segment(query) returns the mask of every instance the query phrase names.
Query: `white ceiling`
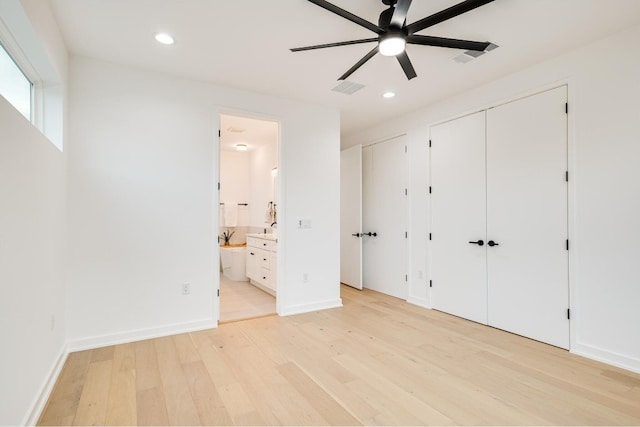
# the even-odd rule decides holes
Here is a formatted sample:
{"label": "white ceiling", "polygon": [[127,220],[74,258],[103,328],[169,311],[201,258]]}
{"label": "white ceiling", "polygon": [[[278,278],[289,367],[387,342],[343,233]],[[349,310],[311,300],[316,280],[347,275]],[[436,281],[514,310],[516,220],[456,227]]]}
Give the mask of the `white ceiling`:
{"label": "white ceiling", "polygon": [[[407,50],[419,77],[408,82],[395,58],[377,55],[348,79],[367,86],[351,96],[331,91],[338,83],[336,79],[376,45],[365,44],[294,53],[288,50],[293,47],[373,37],[371,32],[304,0],[50,0],[69,49],[72,54],[125,64],[207,82],[340,108],[342,134],[346,135],[437,101],[631,26],[640,22],[640,0],[498,0],[421,32],[430,35],[494,42],[499,48],[467,64],[459,64],[452,60],[460,51],[448,49],[410,45]],[[384,6],[380,0],[332,0],[335,4],[375,23]],[[462,0],[414,0],[406,21],[410,23],[457,3]],[[162,46],[152,39],[156,31],[168,31],[177,40],[173,46]],[[381,93],[392,89],[398,96],[389,100],[381,98]]]}
{"label": "white ceiling", "polygon": [[237,144],[243,144],[247,146],[247,151],[251,151],[268,144],[277,143],[279,130],[277,122],[263,120],[225,114],[220,115],[220,149],[227,151],[235,151]]}

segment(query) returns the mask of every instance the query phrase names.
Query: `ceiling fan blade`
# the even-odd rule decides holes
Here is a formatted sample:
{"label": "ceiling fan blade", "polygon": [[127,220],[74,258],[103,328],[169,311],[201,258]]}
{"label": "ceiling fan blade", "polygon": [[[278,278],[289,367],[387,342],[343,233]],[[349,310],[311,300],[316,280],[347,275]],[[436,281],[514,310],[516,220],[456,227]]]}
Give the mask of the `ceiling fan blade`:
{"label": "ceiling fan blade", "polygon": [[384,32],[383,29],[376,25],[337,6],[333,4],[323,0],[307,0],[310,2],[317,5],[346,19],[372,31],[376,33],[376,34],[380,34]]}
{"label": "ceiling fan blade", "polygon": [[378,53],[378,46],[376,46],[352,67],[340,77],[339,76],[338,80],[344,80],[347,78],[354,72],[370,59],[377,53]]}
{"label": "ceiling fan blade", "polygon": [[410,44],[414,44],[449,48],[479,51],[484,51],[490,44],[490,42],[481,42],[446,38],[430,36],[416,35],[411,35],[406,37],[406,42]]}
{"label": "ceiling fan blade", "polygon": [[399,0],[394,7],[394,11],[393,15],[391,19],[390,25],[395,27],[402,28],[406,20],[406,17],[412,0]]}
{"label": "ceiling fan blade", "polygon": [[406,51],[404,51],[396,56],[408,80],[414,79],[417,75],[413,66],[410,60]]}
{"label": "ceiling fan blade", "polygon": [[409,35],[435,25],[439,23],[450,19],[467,12],[494,1],[495,0],[467,0],[458,4],[417,21],[407,26],[407,31]]}
{"label": "ceiling fan blade", "polygon": [[296,48],[291,48],[290,51],[292,52],[296,52],[317,49],[342,46],[358,44],[372,42],[377,42],[379,38],[371,38],[367,39],[363,39],[348,41],[332,43],[316,45]]}

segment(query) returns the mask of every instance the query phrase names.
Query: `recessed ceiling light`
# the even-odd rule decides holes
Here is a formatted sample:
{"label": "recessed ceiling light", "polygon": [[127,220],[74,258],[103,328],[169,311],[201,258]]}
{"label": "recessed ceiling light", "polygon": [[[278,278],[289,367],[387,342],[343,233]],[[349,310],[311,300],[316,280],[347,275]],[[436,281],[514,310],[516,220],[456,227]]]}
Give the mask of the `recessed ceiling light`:
{"label": "recessed ceiling light", "polygon": [[155,33],[155,40],[158,42],[162,44],[169,45],[174,44],[174,40],[172,36],[166,33],[159,32],[161,33]]}
{"label": "recessed ceiling light", "polygon": [[385,98],[391,98],[395,97],[396,94],[394,92],[388,91],[389,92],[385,92],[382,96]]}
{"label": "recessed ceiling light", "polygon": [[247,151],[247,147],[248,148],[246,144],[236,144],[236,146],[235,146],[237,151]]}

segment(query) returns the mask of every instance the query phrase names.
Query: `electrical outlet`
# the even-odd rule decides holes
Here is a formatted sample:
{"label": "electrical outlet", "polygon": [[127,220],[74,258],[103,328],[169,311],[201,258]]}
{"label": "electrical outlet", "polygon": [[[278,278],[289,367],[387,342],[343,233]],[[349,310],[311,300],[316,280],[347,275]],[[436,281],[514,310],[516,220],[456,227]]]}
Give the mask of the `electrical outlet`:
{"label": "electrical outlet", "polygon": [[309,277],[308,273],[303,273],[303,283],[308,283],[309,281]]}
{"label": "electrical outlet", "polygon": [[182,295],[189,295],[190,293],[190,285],[189,283],[185,283],[181,285],[182,293]]}

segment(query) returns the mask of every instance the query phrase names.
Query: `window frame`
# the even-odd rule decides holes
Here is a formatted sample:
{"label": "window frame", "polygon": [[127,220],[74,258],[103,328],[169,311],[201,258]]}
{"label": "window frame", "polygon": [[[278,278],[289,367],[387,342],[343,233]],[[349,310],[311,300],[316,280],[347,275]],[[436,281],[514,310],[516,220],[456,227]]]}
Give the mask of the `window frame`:
{"label": "window frame", "polygon": [[[25,71],[25,67],[22,62],[16,59],[16,55],[7,47],[8,43],[5,43],[0,36],[0,47],[14,64],[29,84],[30,91],[29,98],[29,117],[25,117],[31,124],[36,124],[36,99],[37,85],[35,79],[32,79],[27,71]],[[21,111],[10,102],[9,103],[24,116]]]}

